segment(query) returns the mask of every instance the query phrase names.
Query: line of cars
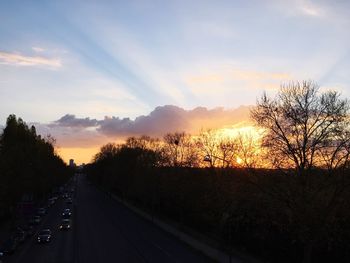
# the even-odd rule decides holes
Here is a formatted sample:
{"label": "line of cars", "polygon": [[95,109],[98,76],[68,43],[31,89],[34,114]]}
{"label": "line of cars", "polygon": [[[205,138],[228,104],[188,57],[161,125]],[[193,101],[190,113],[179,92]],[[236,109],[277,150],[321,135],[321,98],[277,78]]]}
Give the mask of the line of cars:
{"label": "line of cars", "polygon": [[[60,224],[59,227],[60,230],[67,230],[71,228],[71,218],[72,212],[70,208],[65,208],[62,213],[62,219]],[[40,243],[48,243],[51,241],[52,237],[52,233],[51,229],[47,228],[45,228],[40,231],[37,237],[37,242]],[[62,196],[64,199],[65,197],[65,203],[68,205],[72,204],[73,202],[71,197],[66,193],[65,192]]]}
{"label": "line of cars", "polygon": [[6,255],[10,255],[14,253],[19,246],[27,239],[34,235],[36,229],[41,223],[43,218],[47,213],[49,208],[54,205],[58,198],[58,196],[53,196],[47,200],[44,205],[41,206],[34,211],[31,216],[30,216],[25,219],[20,220],[21,223],[13,229],[11,234],[9,238],[4,242],[0,246],[0,258]]}
{"label": "line of cars", "polygon": [[64,210],[62,214],[62,218],[61,223],[59,227],[60,230],[67,230],[71,228],[71,220],[70,220],[72,213],[70,209],[68,208],[64,209]]}
{"label": "line of cars", "polygon": [[[68,207],[64,209],[62,213],[62,219],[60,224],[59,227],[60,230],[67,230],[71,228],[71,218],[72,212],[70,208],[68,206],[71,206],[69,205],[73,204],[73,200],[71,196],[68,193],[68,192],[65,192],[63,196],[65,199],[65,203]],[[70,193],[72,196],[75,192],[74,188],[71,188],[69,192],[71,192]]]}
{"label": "line of cars", "polygon": [[[62,213],[62,219],[60,224],[59,227],[60,230],[67,230],[71,228],[71,218],[72,212],[70,208],[65,208]],[[37,240],[38,243],[48,243],[51,241],[52,237],[52,231],[48,228],[41,230],[38,235]],[[73,203],[72,199],[66,191],[62,196],[65,200],[66,205],[69,205]],[[71,193],[73,193],[73,190],[71,190]]]}
{"label": "line of cars", "polygon": [[14,253],[17,248],[23,243],[24,243],[26,239],[30,237],[34,234],[36,226],[40,224],[42,220],[42,217],[46,215],[47,211],[44,207],[41,207],[37,209],[35,214],[30,217],[27,221],[18,226],[14,228],[11,235],[0,247],[0,253],[3,255],[9,254],[9,255]]}
{"label": "line of cars", "polygon": [[[67,190],[58,195],[57,193],[46,201],[45,204],[36,209],[32,215],[13,230],[11,236],[4,242],[1,244],[0,242],[0,263],[3,256],[13,254],[20,245],[25,242],[26,239],[34,235],[37,227],[39,227],[42,222],[43,217],[48,213],[48,209],[54,205],[60,196],[64,201],[67,208],[64,209],[62,213],[62,218],[60,223],[58,227],[61,230],[67,230],[71,228],[71,218],[72,212],[69,207],[74,203],[72,197],[75,191],[73,187],[69,190]],[[40,230],[36,238],[38,243],[47,243],[51,241],[52,237],[52,232],[49,228],[45,228]]]}

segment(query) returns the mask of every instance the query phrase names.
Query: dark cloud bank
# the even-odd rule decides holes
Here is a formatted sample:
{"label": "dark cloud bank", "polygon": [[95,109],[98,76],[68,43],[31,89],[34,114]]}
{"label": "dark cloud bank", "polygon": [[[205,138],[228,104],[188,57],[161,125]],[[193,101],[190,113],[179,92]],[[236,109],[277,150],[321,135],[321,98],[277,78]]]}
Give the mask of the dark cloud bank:
{"label": "dark cloud bank", "polygon": [[220,128],[229,125],[234,125],[238,123],[249,119],[249,112],[251,107],[247,106],[241,106],[235,109],[226,109],[222,108],[208,109],[204,107],[198,107],[192,110],[188,110],[172,105],[158,106],[148,115],[144,116],[140,116],[133,120],[129,118],[110,117],[106,117],[102,120],[86,118],[78,118],[73,115],[68,114],[49,125],[51,128],[58,127],[64,127],[74,129],[78,129],[95,128],[97,132],[110,137],[119,136],[123,137],[133,135],[141,135],[162,136],[168,132],[183,131],[191,133],[197,133],[201,128],[205,129],[212,128]]}

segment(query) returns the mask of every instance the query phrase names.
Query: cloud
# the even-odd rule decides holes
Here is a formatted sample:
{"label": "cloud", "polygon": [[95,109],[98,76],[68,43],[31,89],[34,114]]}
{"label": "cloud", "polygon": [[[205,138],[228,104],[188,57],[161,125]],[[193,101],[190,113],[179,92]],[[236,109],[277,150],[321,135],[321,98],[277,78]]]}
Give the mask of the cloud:
{"label": "cloud", "polygon": [[232,125],[245,120],[249,119],[249,111],[250,107],[242,106],[236,109],[226,109],[222,108],[208,109],[204,107],[198,107],[192,110],[188,110],[172,105],[156,107],[149,115],[137,117],[134,121],[127,118],[122,119],[114,117],[105,117],[105,119],[99,122],[99,127],[97,131],[108,136],[119,136],[140,135],[144,134],[152,136],[162,136],[169,132],[182,131],[193,133],[198,133],[200,129],[215,128],[221,128],[228,125]]}
{"label": "cloud", "polygon": [[32,123],[36,128],[38,134],[45,137],[49,135],[55,138],[58,147],[61,148],[89,148],[99,146],[107,142],[108,142],[108,138],[94,129],[90,129],[89,127],[75,126],[77,124],[72,124],[72,126],[67,126],[67,123],[60,126],[55,122],[47,124],[43,123]]}
{"label": "cloud", "polygon": [[318,4],[318,6],[308,0],[298,0],[296,3],[296,7],[299,11],[302,14],[308,16],[319,17],[323,15],[324,14],[324,10]]}
{"label": "cloud", "polygon": [[140,116],[133,120],[126,118],[121,119],[117,117],[105,117],[105,119],[99,122],[100,126],[98,129],[98,131],[109,136],[118,136],[139,135],[143,134],[150,135],[163,135],[168,132],[176,130],[184,130],[188,125],[188,121],[186,117],[186,111],[183,109],[176,106],[168,105],[167,106],[159,107],[155,108],[149,115],[145,116]]}
{"label": "cloud", "polygon": [[4,52],[0,51],[0,64],[12,65],[27,66],[47,66],[55,68],[61,67],[62,65],[61,60],[58,58],[48,58],[40,56],[28,56],[22,55],[18,53],[14,53]]}
{"label": "cloud", "polygon": [[216,108],[212,109],[208,109],[204,107],[198,107],[191,110],[187,110],[173,105],[166,105],[157,107],[147,115],[139,116],[133,120],[129,118],[109,117],[99,120],[88,118],[77,118],[75,115],[67,114],[52,123],[45,124],[35,123],[38,133],[44,136],[49,134],[57,139],[57,145],[61,147],[78,147],[83,148],[96,147],[109,142],[118,140],[121,141],[130,136],[134,136],[147,135],[155,137],[161,137],[170,132],[183,131],[193,134],[197,134],[202,129],[214,129],[232,126],[240,123],[249,120],[250,106],[244,106],[234,109]]}
{"label": "cloud", "polygon": [[273,90],[277,89],[281,83],[293,79],[291,74],[280,72],[268,72],[255,70],[219,67],[220,68],[205,69],[197,70],[199,71],[185,74],[184,81],[194,94],[199,94],[201,95],[206,94],[217,97],[220,94],[225,94],[228,98],[238,92],[235,87],[240,87],[241,89],[258,90],[264,89],[265,90]]}
{"label": "cloud", "polygon": [[322,1],[318,2],[317,6],[314,1],[313,2],[309,0],[292,0],[290,1],[272,1],[278,6],[276,7],[280,7],[283,11],[289,15],[296,16],[317,17],[319,18],[326,17],[327,11],[328,11],[324,4],[322,6]]}
{"label": "cloud", "polygon": [[38,53],[46,51],[44,50],[46,49],[39,47],[32,47],[32,51],[33,50]]}
{"label": "cloud", "polygon": [[289,79],[291,78],[290,74],[284,73],[266,72],[250,70],[241,70],[235,69],[237,70],[232,70],[232,77],[236,79],[245,80],[282,80]]}
{"label": "cloud", "polygon": [[265,81],[286,80],[291,79],[291,75],[287,73],[275,72],[267,72],[252,70],[230,69],[229,70],[217,71],[212,72],[205,74],[201,74],[187,77],[187,83],[192,84],[200,84],[217,83],[221,83],[230,80],[259,81]]}
{"label": "cloud", "polygon": [[54,122],[51,126],[58,126],[76,128],[85,128],[97,126],[98,122],[96,119],[84,118],[76,118],[75,115],[67,114],[66,114],[58,120]]}

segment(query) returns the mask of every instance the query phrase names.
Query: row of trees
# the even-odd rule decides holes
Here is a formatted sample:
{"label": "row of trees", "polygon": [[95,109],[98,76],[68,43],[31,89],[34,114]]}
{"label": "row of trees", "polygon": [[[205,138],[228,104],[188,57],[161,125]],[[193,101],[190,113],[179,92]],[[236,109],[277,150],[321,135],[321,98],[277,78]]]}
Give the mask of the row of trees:
{"label": "row of trees", "polygon": [[262,132],[259,137],[248,134],[240,134],[232,138],[226,138],[213,131],[202,131],[197,137],[182,133],[166,134],[162,140],[146,137],[130,138],[122,145],[108,144],[102,147],[100,152],[95,156],[94,162],[87,167],[87,172],[92,180],[120,196],[160,216],[165,215],[215,238],[226,244],[241,247],[275,262],[292,262],[333,261],[346,262],[350,260],[348,240],[350,236],[350,180],[348,175],[350,141],[349,130],[349,105],[347,100],[341,99],[337,92],[329,91],[321,93],[317,85],[311,81],[282,86],[276,96],[272,98],[264,94],[251,113],[252,120]]}
{"label": "row of trees", "polygon": [[244,167],[255,168],[267,165],[260,160],[260,162],[257,157],[261,152],[256,143],[260,138],[255,134],[251,133],[237,133],[236,136],[224,136],[221,131],[212,130],[202,130],[199,135],[194,136],[184,132],[167,133],[162,140],[148,136],[132,137],[127,138],[125,143],[119,144],[109,143],[103,146],[98,154],[96,154],[93,161],[96,162],[110,155],[114,154],[119,150],[123,148],[137,148],[148,151],[148,153],[153,155],[154,161],[153,165],[159,167],[218,167],[223,168]]}
{"label": "row of trees", "polygon": [[55,153],[54,146],[54,139],[51,137],[43,138],[37,134],[34,126],[28,127],[26,123],[20,118],[17,119],[15,115],[10,115],[7,119],[6,126],[0,136],[0,217],[9,215],[14,213],[17,204],[26,195],[38,200],[47,194],[55,187],[62,184],[69,177],[71,172],[61,158]]}

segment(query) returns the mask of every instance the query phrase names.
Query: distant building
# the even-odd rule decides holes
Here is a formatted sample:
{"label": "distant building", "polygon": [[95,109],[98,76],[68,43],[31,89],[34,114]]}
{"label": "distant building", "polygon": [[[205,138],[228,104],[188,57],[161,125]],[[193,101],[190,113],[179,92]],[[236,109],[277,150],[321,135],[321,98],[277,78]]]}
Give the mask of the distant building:
{"label": "distant building", "polygon": [[70,159],[69,162],[69,166],[72,167],[76,167],[76,163],[75,165],[74,159]]}

